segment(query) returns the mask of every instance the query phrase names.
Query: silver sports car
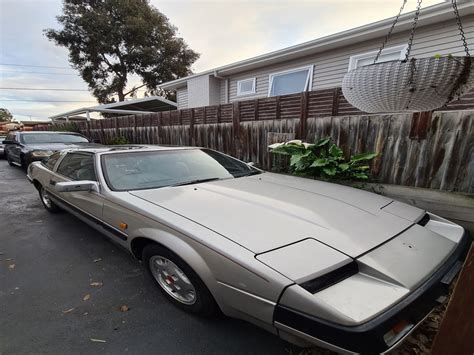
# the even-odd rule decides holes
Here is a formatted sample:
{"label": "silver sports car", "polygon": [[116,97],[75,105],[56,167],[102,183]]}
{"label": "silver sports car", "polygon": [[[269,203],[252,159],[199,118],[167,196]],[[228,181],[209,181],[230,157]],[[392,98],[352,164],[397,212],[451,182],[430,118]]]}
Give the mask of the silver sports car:
{"label": "silver sports car", "polygon": [[469,243],[467,234],[462,227],[420,209],[372,193],[325,182],[264,172],[234,158],[209,149],[188,147],[123,146],[72,150],[55,153],[46,161],[32,163],[28,169],[28,178],[38,190],[42,202],[48,211],[67,210],[123,246],[146,266],[157,285],[169,300],[186,311],[206,315],[220,311],[229,316],[250,321],[290,342],[303,346],[314,344],[339,352],[362,353],[382,353],[398,345],[430,312],[444,297],[448,287],[460,269]]}

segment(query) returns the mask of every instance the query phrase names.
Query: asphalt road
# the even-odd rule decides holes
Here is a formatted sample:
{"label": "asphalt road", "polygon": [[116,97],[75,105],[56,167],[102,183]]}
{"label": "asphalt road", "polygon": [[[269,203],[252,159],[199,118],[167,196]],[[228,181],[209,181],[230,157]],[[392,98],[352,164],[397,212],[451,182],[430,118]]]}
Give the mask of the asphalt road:
{"label": "asphalt road", "polygon": [[[124,251],[68,213],[50,214],[42,207],[36,191],[19,168],[9,167],[5,160],[0,161],[0,354],[49,353],[59,354],[82,353],[140,354],[147,353],[172,354],[242,354],[278,354],[299,353],[297,349],[273,335],[245,322],[224,317],[204,319],[184,313],[167,302],[140,264]],[[124,313],[119,309],[124,304],[130,309]],[[90,286],[95,282],[104,284],[101,286]]]}

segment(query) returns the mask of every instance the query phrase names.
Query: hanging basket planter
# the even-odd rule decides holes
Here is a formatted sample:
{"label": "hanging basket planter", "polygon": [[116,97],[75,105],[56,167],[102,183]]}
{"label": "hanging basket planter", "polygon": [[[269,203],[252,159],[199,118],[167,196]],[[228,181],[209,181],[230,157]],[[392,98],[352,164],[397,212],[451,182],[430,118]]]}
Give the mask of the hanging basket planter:
{"label": "hanging basket planter", "polygon": [[370,113],[378,113],[430,111],[441,107],[466,93],[474,87],[474,66],[471,59],[456,0],[451,0],[459,31],[462,44],[467,56],[450,56],[442,57],[438,55],[430,58],[409,58],[421,9],[422,0],[418,0],[404,60],[384,62],[378,62],[401,14],[407,1],[403,0],[400,10],[394,21],[375,58],[373,64],[356,68],[348,72],[343,79],[342,88],[343,95],[349,103],[362,111]]}
{"label": "hanging basket planter", "polygon": [[393,61],[374,64],[357,68],[347,73],[343,79],[342,92],[347,101],[362,111],[370,113],[383,112],[406,112],[429,111],[439,108],[469,91],[474,85],[474,68],[470,57],[449,57],[412,59],[405,61]]}

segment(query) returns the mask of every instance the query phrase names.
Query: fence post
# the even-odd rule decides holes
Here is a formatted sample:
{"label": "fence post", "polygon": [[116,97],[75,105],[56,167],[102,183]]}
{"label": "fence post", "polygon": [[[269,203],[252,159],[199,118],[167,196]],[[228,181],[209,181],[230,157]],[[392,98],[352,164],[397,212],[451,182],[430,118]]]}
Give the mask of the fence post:
{"label": "fence post", "polygon": [[86,122],[86,129],[88,138],[91,139],[92,137],[91,138],[90,125],[90,121],[86,121],[85,124]]}
{"label": "fence post", "polygon": [[105,140],[105,134],[103,124],[103,119],[100,119],[99,124],[100,122],[100,137],[101,143],[105,144],[106,143]]}
{"label": "fence post", "polygon": [[136,115],[131,116],[133,117],[133,143],[135,144],[139,143],[137,141],[137,124]]}
{"label": "fence post", "polygon": [[119,137],[120,136],[120,132],[118,122],[118,117],[115,117],[114,120],[115,129],[115,133],[116,137]]}
{"label": "fence post", "polygon": [[157,115],[157,144],[159,145],[161,143],[160,141],[162,134],[162,112],[158,112]]}
{"label": "fence post", "polygon": [[341,89],[338,87],[334,89],[333,99],[332,106],[332,111],[331,115],[333,116],[337,116],[338,115],[340,91]]}
{"label": "fence post", "polygon": [[233,155],[238,158],[240,157],[241,152],[240,135],[241,131],[240,120],[240,102],[236,100],[233,104],[233,111],[232,118],[233,128],[232,132],[233,138]]}
{"label": "fence post", "polygon": [[275,101],[276,99],[275,103],[276,107],[275,109],[276,113],[275,115],[276,117],[274,118],[279,119],[280,119],[280,96],[276,96]]}
{"label": "fence post", "polygon": [[190,115],[189,132],[189,145],[192,146],[194,145],[194,110],[192,107],[190,110]]}
{"label": "fence post", "polygon": [[259,100],[258,98],[254,100],[254,120],[256,120],[256,122],[259,118]]}
{"label": "fence post", "polygon": [[300,113],[299,138],[304,140],[305,139],[306,139],[307,132],[307,128],[308,106],[308,97],[309,93],[306,91],[301,93],[301,102]]}

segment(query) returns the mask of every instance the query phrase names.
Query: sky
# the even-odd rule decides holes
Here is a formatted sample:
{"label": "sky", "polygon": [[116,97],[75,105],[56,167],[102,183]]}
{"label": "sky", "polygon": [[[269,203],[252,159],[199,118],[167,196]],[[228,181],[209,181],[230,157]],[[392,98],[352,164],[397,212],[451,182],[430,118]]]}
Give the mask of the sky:
{"label": "sky", "polygon": [[[252,1],[236,0],[150,0],[151,4],[167,16],[190,47],[202,56],[192,66],[193,72],[199,72],[276,50],[394,16],[399,10],[402,0],[256,0]],[[59,28],[55,17],[61,13],[62,5],[61,0],[0,0],[0,107],[8,108],[18,120],[45,119],[52,115],[79,108],[96,105],[96,100],[87,90],[87,86],[76,71],[69,67],[67,50],[49,41],[43,34],[44,28]],[[413,11],[416,5],[416,0],[409,0],[404,12]],[[47,89],[67,89],[79,91],[32,90],[12,90],[12,88]],[[439,3],[443,0],[423,0],[423,7]],[[130,87],[139,83],[139,78],[131,78]],[[144,92],[139,92],[138,97],[142,97]]]}

